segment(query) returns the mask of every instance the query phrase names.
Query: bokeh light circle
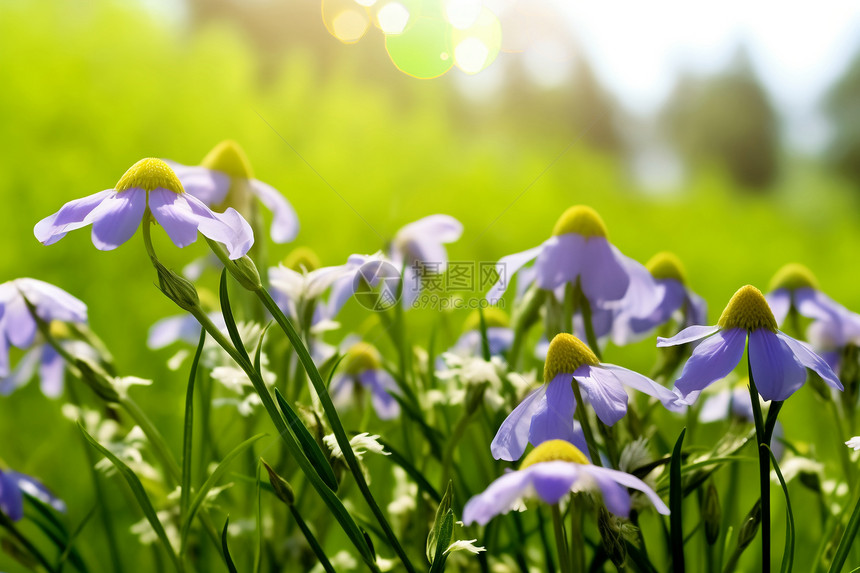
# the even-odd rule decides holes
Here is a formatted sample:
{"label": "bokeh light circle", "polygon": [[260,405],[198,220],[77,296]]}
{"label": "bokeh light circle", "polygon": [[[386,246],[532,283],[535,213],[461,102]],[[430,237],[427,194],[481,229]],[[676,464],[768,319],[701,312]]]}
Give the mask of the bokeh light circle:
{"label": "bokeh light circle", "polygon": [[395,66],[403,72],[416,78],[429,79],[443,75],[454,66],[452,35],[452,28],[444,18],[432,16],[419,16],[399,35],[387,35],[385,41],[386,50]]}

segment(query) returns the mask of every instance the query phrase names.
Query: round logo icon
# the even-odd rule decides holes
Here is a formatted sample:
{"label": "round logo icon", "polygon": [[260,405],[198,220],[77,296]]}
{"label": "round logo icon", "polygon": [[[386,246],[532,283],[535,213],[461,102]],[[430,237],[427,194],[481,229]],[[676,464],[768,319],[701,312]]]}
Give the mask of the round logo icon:
{"label": "round logo icon", "polygon": [[401,277],[400,271],[391,263],[387,261],[373,260],[365,263],[360,267],[353,280],[353,289],[354,297],[359,304],[370,310],[379,312],[387,310],[397,304],[400,297],[399,288]]}

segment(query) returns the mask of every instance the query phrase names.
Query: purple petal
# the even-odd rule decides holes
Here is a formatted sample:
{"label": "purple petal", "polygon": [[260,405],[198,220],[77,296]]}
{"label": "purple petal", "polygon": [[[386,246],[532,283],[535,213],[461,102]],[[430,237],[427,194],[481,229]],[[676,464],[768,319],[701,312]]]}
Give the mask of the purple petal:
{"label": "purple petal", "polygon": [[529,431],[532,417],[537,410],[547,390],[547,385],[543,385],[528,394],[518,406],[509,414],[500,427],[491,443],[491,452],[494,458],[513,462],[521,457],[528,443]]}
{"label": "purple petal", "polygon": [[87,218],[93,210],[106,198],[116,192],[112,188],[86,197],[68,202],[56,213],[38,222],[34,228],[34,234],[39,241],[46,246],[52,244],[63,238],[68,231],[74,230],[85,226],[92,221]]}
{"label": "purple petal", "polygon": [[806,368],[810,369],[817,373],[828,385],[841,391],[844,389],[838,378],[829,365],[807,345],[788,336],[781,332],[777,332],[777,337],[790,348],[798,362]]}
{"label": "purple petal", "polygon": [[145,190],[133,188],[119,193],[114,192],[105,197],[101,202],[85,219],[85,223],[93,222],[92,235],[92,242],[98,250],[113,250],[131,238],[140,224],[147,205],[147,196]]}
{"label": "purple petal", "polygon": [[0,378],[6,377],[9,373],[9,358],[8,354],[9,350],[6,332],[6,323],[2,316],[0,318]]}
{"label": "purple petal", "polygon": [[368,370],[359,374],[359,382],[371,390],[371,399],[373,406],[381,420],[389,420],[398,416],[400,412],[400,408],[398,403],[389,392],[396,388],[396,383],[389,373],[381,369],[376,370]]}
{"label": "purple petal", "polygon": [[186,201],[197,220],[199,232],[211,239],[226,245],[230,260],[238,259],[246,254],[254,242],[254,236],[250,226],[244,218],[233,208],[229,208],[223,213],[214,213],[198,199],[188,194],[179,196]]}
{"label": "purple petal", "polygon": [[[686,290],[682,284],[672,279],[667,279],[658,282],[660,289],[660,297],[657,305],[649,312],[638,312],[643,307],[629,306],[627,301],[631,291],[639,288],[638,281],[632,281],[628,293],[622,301],[622,314],[618,320],[619,325],[629,322],[629,334],[626,341],[623,337],[621,343],[634,340],[638,337],[669,321],[674,313],[680,309],[686,298]],[[620,338],[620,333],[617,326],[613,334],[614,338]]]}
{"label": "purple petal", "polygon": [[766,400],[785,400],[804,384],[807,376],[806,370],[795,357],[794,351],[774,333],[767,329],[755,329],[749,333],[749,354],[751,373],[759,394]]}
{"label": "purple petal", "polygon": [[23,516],[23,497],[13,472],[5,472],[0,471],[0,509],[7,517],[13,521],[19,521]]}
{"label": "purple petal", "polygon": [[329,387],[329,391],[333,401],[338,409],[345,409],[351,405],[354,391],[354,386],[356,382],[354,377],[346,374],[338,373],[333,376]]}
{"label": "purple petal", "polygon": [[[582,253],[581,271],[581,284],[583,293],[592,303],[600,301],[612,301],[622,299],[626,293],[630,284],[630,276],[620,252],[614,249],[604,237],[593,237],[586,240]],[[641,277],[642,287],[637,296],[645,296],[644,304],[652,308],[657,305],[656,286],[649,272],[649,278]]]}
{"label": "purple petal", "polygon": [[686,289],[687,297],[687,315],[686,324],[691,325],[705,324],[707,320],[707,304],[705,300],[690,289]]}
{"label": "purple petal", "polygon": [[0,395],[8,395],[27,384],[33,377],[40,360],[41,352],[41,348],[34,348],[23,355],[14,369],[7,377],[0,379]]}
{"label": "purple petal", "polygon": [[552,237],[543,243],[542,248],[535,262],[535,277],[537,286],[546,290],[553,290],[567,283],[575,283],[576,279],[584,270],[583,262],[586,243],[585,239],[577,234],[571,233]]}
{"label": "purple petal", "polygon": [[732,394],[730,390],[725,390],[707,397],[703,404],[699,413],[699,421],[703,423],[707,423],[725,420],[728,416],[732,400]]}
{"label": "purple petal", "polygon": [[696,341],[711,335],[719,331],[720,327],[718,325],[710,326],[696,325],[686,328],[671,338],[658,337],[657,342],[657,347],[665,347],[678,345]]}
{"label": "purple petal", "polygon": [[154,218],[163,228],[172,241],[177,247],[182,248],[196,242],[198,233],[198,219],[192,211],[189,204],[181,195],[169,190],[160,188],[150,191],[149,206]]}
{"label": "purple petal", "polygon": [[395,235],[396,238],[402,238],[407,239],[433,237],[436,242],[441,243],[448,243],[456,241],[460,238],[463,230],[462,224],[456,219],[448,215],[440,214],[430,215],[406,225],[399,230]]}
{"label": "purple petal", "polygon": [[463,510],[463,522],[467,525],[476,522],[480,525],[486,525],[494,516],[509,512],[514,505],[527,491],[530,483],[529,474],[525,471],[512,471],[495,480],[485,491],[471,498],[466,504]]}
{"label": "purple petal", "polygon": [[496,273],[500,277],[498,282],[492,287],[486,296],[486,300],[492,304],[496,304],[506,290],[514,275],[519,269],[539,255],[543,248],[543,244],[531,249],[518,253],[506,256],[498,261],[495,266]]}
{"label": "purple petal", "polygon": [[791,306],[791,292],[787,289],[783,288],[779,288],[770,293],[767,294],[765,298],[776,320],[777,324],[782,325],[787,316]]}
{"label": "purple petal", "polygon": [[6,473],[16,482],[18,487],[21,492],[39,500],[43,503],[52,507],[58,511],[63,512],[67,511],[65,503],[58,498],[39,481],[27,475],[18,472],[10,471]]}
{"label": "purple petal", "polygon": [[200,334],[200,326],[196,319],[190,315],[180,315],[162,319],[153,324],[149,331],[147,341],[147,346],[151,349],[160,349],[180,340],[192,344],[196,343]]}
{"label": "purple petal", "polygon": [[581,478],[581,470],[584,465],[561,461],[541,462],[529,467],[524,471],[528,472],[533,488],[540,499],[549,504],[556,504],[566,495],[570,492],[575,483]]}
{"label": "purple petal", "polygon": [[679,396],[674,392],[662,386],[646,376],[619,366],[608,364],[602,364],[598,367],[592,368],[592,377],[595,370],[601,370],[608,371],[615,376],[616,379],[624,385],[659,399],[667,407],[672,405],[678,400]]}
{"label": "purple petal", "polygon": [[[599,471],[589,471],[593,468],[589,468],[585,470],[594,481],[601,492],[601,496],[606,507],[611,513],[623,517],[628,517],[630,512],[631,504],[631,499],[627,488],[618,483],[611,474]],[[604,468],[595,467],[594,470],[599,470]]]}
{"label": "purple petal", "polygon": [[613,425],[626,414],[628,397],[621,383],[614,373],[599,366],[594,367],[582,366],[573,375],[579,384],[584,398],[591,406],[599,418],[607,425]]}
{"label": "purple petal", "polygon": [[197,198],[208,206],[218,206],[225,200],[231,186],[231,178],[224,173],[199,166],[187,166],[169,161],[167,162],[181,182],[184,190]]}
{"label": "purple petal", "polygon": [[83,302],[61,289],[46,282],[30,278],[21,278],[14,281],[16,286],[27,300],[36,307],[37,316],[48,322],[55,320],[70,322],[83,323],[87,321],[87,307]]}
{"label": "purple petal", "polygon": [[[585,471],[597,479],[601,479],[596,476],[604,477],[626,488],[637,490],[645,494],[654,505],[659,514],[667,515],[670,513],[669,509],[660,497],[646,484],[640,479],[630,474],[609,468],[604,468],[596,466],[583,466]],[[604,496],[604,500],[606,500],[607,493],[600,484]],[[607,502],[607,506],[614,514],[615,513]],[[626,516],[625,512],[617,515]]]}
{"label": "purple petal", "polygon": [[24,301],[23,297],[19,296],[7,303],[3,321],[6,336],[11,344],[19,348],[27,348],[32,345],[37,329],[36,323]]}
{"label": "purple petal", "polygon": [[273,219],[270,231],[274,243],[286,243],[292,241],[299,232],[299,223],[298,218],[292,206],[282,194],[269,185],[255,179],[250,179],[249,183],[252,191],[273,214]]}
{"label": "purple petal", "polygon": [[572,387],[572,374],[561,373],[548,383],[545,395],[541,400],[539,406],[532,416],[529,428],[529,442],[536,446],[545,441],[555,439],[559,439],[571,442],[574,438],[574,413],[576,404]]}
{"label": "purple petal", "polygon": [[[724,378],[737,366],[744,352],[747,332],[745,329],[734,328],[718,332],[703,342],[694,349],[691,356],[685,365],[681,375],[676,381],[675,385],[685,403],[692,404],[703,389],[715,381]],[[692,329],[685,329],[679,336]],[[694,328],[706,328],[704,327],[690,327]]]}
{"label": "purple petal", "polygon": [[56,350],[49,344],[44,344],[41,350],[41,360],[40,371],[41,388],[44,395],[50,398],[58,398],[63,392],[65,369],[65,362]]}

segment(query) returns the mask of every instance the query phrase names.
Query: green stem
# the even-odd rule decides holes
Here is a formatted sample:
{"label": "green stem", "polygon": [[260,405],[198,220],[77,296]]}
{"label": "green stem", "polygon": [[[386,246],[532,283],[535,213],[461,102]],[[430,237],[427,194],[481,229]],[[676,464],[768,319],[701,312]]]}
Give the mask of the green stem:
{"label": "green stem", "polygon": [[579,422],[583,432],[591,460],[593,465],[602,466],[598,447],[593,434],[592,430],[585,408],[578,382],[574,379],[572,382],[572,386],[576,401],[576,406],[574,414],[575,419]]}
{"label": "green stem", "polygon": [[554,532],[558,556],[559,566],[562,573],[573,573],[571,566],[571,562],[560,509],[558,504],[553,504],[551,508],[552,514]]}
{"label": "green stem", "polygon": [[769,573],[771,569],[771,540],[770,536],[771,526],[770,501],[770,457],[769,453],[770,441],[765,428],[759,396],[755,383],[748,352],[749,388],[755,423],[759,460],[760,487],[762,519],[761,523],[762,545],[762,573]]}
{"label": "green stem", "polygon": [[[852,487],[853,479],[853,465],[850,459],[849,451],[847,447],[838,447],[842,467],[849,489]],[[836,426],[838,436],[848,436],[838,407],[834,400],[828,400],[827,403],[831,410],[833,419]]]}
{"label": "green stem", "polygon": [[0,510],[0,526],[8,531],[16,540],[25,549],[50,573],[54,573],[56,570],[34,544],[29,541],[15,526],[13,522]]}
{"label": "green stem", "polygon": [[603,361],[597,338],[594,331],[592,320],[592,316],[590,303],[582,291],[578,281],[575,288],[578,298],[578,305],[581,311],[588,345],[597,357],[599,361]]}
{"label": "green stem", "polygon": [[585,552],[583,526],[583,513],[576,495],[572,495],[569,508],[570,517],[570,534],[571,546],[570,544],[571,567],[572,571],[578,571],[582,572],[586,571],[585,562]]}

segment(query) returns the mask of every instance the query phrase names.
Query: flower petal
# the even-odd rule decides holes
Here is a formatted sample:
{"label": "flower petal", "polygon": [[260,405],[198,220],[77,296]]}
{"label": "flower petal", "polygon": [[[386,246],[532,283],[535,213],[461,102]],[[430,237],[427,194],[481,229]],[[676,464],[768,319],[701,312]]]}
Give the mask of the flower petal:
{"label": "flower petal", "polygon": [[64,385],[65,366],[65,362],[56,350],[49,344],[44,344],[41,349],[41,363],[39,371],[42,391],[44,395],[50,398],[57,398],[62,394]]}
{"label": "flower petal", "polygon": [[8,395],[27,384],[33,377],[40,360],[41,352],[41,348],[34,348],[23,355],[14,369],[7,377],[0,379],[0,395]]}
{"label": "flower petal", "polygon": [[29,278],[20,278],[13,282],[23,296],[34,305],[38,316],[48,322],[55,320],[82,323],[87,321],[87,307],[85,303],[58,287],[40,280]]}
{"label": "flower petal", "polygon": [[[675,385],[682,396],[682,401],[687,404],[692,404],[703,389],[715,381],[725,377],[738,365],[744,352],[747,332],[743,329],[734,328],[718,332],[703,342],[694,349]],[[677,336],[682,335],[693,328],[706,328],[704,327],[690,327]]]}
{"label": "flower petal", "polygon": [[574,283],[577,277],[582,273],[584,268],[583,263],[586,241],[582,236],[572,233],[554,236],[545,241],[534,265],[536,285],[541,288],[547,290],[553,290],[567,283]]}
{"label": "flower petal", "polygon": [[219,205],[225,200],[231,185],[231,178],[225,173],[200,166],[187,166],[170,161],[166,161],[179,179],[184,190],[197,198],[210,207]]}
{"label": "flower petal", "polygon": [[732,392],[728,389],[722,391],[707,397],[700,410],[698,418],[701,423],[707,423],[725,420],[729,414],[732,401]]}
{"label": "flower petal", "polygon": [[513,471],[498,478],[483,492],[471,498],[464,507],[462,516],[464,524],[468,525],[476,521],[480,525],[486,525],[493,517],[510,511],[518,500],[526,493],[530,484],[529,474],[524,471]]}
{"label": "flower petal", "polygon": [[[582,291],[591,303],[602,301],[615,301],[623,298],[627,292],[631,281],[627,265],[639,265],[634,261],[629,259],[625,262],[626,257],[612,247],[604,237],[591,237],[585,241],[580,269]],[[636,296],[644,296],[644,305],[654,309],[658,301],[656,284],[650,274],[646,277],[640,273],[641,289]]]}
{"label": "flower petal", "polygon": [[844,390],[843,386],[836,375],[826,361],[817,354],[807,345],[788,336],[781,332],[777,332],[777,337],[789,347],[800,364],[816,372],[828,385],[841,391]]}
{"label": "flower petal", "polygon": [[147,346],[151,349],[159,349],[167,346],[177,341],[181,340],[190,344],[195,344],[199,337],[200,333],[200,325],[194,317],[188,314],[164,318],[156,322],[149,330],[147,341]]}
{"label": "flower petal", "polygon": [[5,334],[11,344],[19,348],[29,348],[33,343],[37,329],[36,322],[32,316],[23,298],[19,296],[7,303],[3,321]]}
{"label": "flower petal", "polygon": [[198,219],[192,211],[189,204],[183,196],[166,189],[159,188],[150,192],[149,207],[155,219],[163,228],[172,241],[177,247],[182,248],[196,242],[198,233]]}
{"label": "flower petal", "polygon": [[521,457],[528,443],[529,431],[532,417],[540,405],[542,398],[546,395],[547,385],[544,384],[527,395],[519,405],[509,414],[500,427],[491,443],[491,452],[494,458],[513,462]]}
{"label": "flower petal", "polygon": [[529,441],[534,447],[547,440],[558,439],[571,442],[575,439],[574,428],[574,414],[576,403],[572,387],[572,374],[561,373],[548,383],[546,392],[532,418],[529,427]]}
{"label": "flower petal", "polygon": [[52,494],[41,482],[27,475],[18,472],[10,471],[6,473],[14,480],[15,480],[20,491],[37,499],[43,503],[52,507],[60,512],[66,512],[66,507],[65,503]]}
{"label": "flower petal", "polygon": [[622,384],[659,399],[667,407],[671,406],[678,400],[679,396],[674,392],[664,387],[646,376],[619,366],[603,363],[598,367],[592,368],[592,374],[595,369],[600,369],[611,372]]}
{"label": "flower petal", "polygon": [[787,316],[791,306],[791,293],[788,289],[780,288],[768,293],[765,297],[767,302],[774,316],[778,325],[782,325]]}
{"label": "flower petal", "polygon": [[94,209],[107,197],[116,192],[112,188],[86,197],[68,202],[56,213],[38,222],[34,228],[34,234],[39,241],[46,246],[52,244],[63,238],[68,231],[74,230],[85,226],[92,221],[86,219]]}
{"label": "flower petal", "polygon": [[238,259],[246,254],[254,242],[253,232],[247,221],[233,208],[229,208],[223,213],[214,213],[199,200],[187,193],[180,196],[186,201],[197,219],[199,232],[211,239],[226,245],[230,260]]}
{"label": "flower petal", "polygon": [[287,199],[278,191],[271,186],[255,179],[249,180],[251,190],[273,214],[273,219],[270,231],[274,243],[286,243],[292,241],[299,232],[299,221],[294,209]]}
{"label": "flower petal", "polygon": [[574,377],[579,384],[584,397],[594,410],[598,417],[606,424],[611,426],[624,417],[627,411],[628,396],[621,383],[613,372],[598,366],[593,367],[583,366],[576,370]]}
{"label": "flower petal", "polygon": [[774,333],[767,329],[753,329],[749,335],[749,354],[751,373],[759,394],[766,400],[785,400],[804,384],[807,376],[806,370],[797,359],[789,346]]}
{"label": "flower petal", "polygon": [[529,475],[533,488],[540,499],[549,504],[557,503],[570,492],[573,486],[579,479],[581,469],[584,465],[561,461],[546,462],[536,463],[525,470]]}
{"label": "flower petal", "polygon": [[0,471],[0,511],[13,521],[19,521],[23,516],[23,497],[13,472],[4,472]]}
{"label": "flower petal", "polygon": [[147,205],[146,191],[139,189],[133,188],[119,193],[115,192],[106,196],[96,208],[92,210],[86,218],[85,223],[93,223],[91,238],[96,248],[100,250],[112,250],[127,241],[134,234],[141,222]]}
{"label": "flower petal", "polygon": [[669,509],[663,501],[645,482],[633,475],[613,469],[594,466],[585,466],[585,470],[592,476],[602,475],[627,488],[637,490],[645,494],[654,505],[659,514],[667,515],[670,513]]}
{"label": "flower petal", "polygon": [[543,244],[531,249],[518,253],[506,256],[502,258],[496,263],[495,268],[496,273],[499,277],[499,279],[488,292],[485,299],[492,304],[496,304],[506,290],[516,272],[526,264],[537,257],[543,249]]}
{"label": "flower petal", "polygon": [[359,374],[359,380],[364,386],[369,388],[371,392],[371,401],[378,416],[381,420],[389,420],[397,417],[401,411],[397,400],[389,393],[396,387],[396,383],[389,373],[381,369],[379,370],[368,370]]}
{"label": "flower petal", "polygon": [[711,335],[719,331],[720,327],[717,325],[710,326],[696,325],[686,328],[671,338],[658,337],[657,342],[657,347],[665,347],[678,345],[696,341]]}

